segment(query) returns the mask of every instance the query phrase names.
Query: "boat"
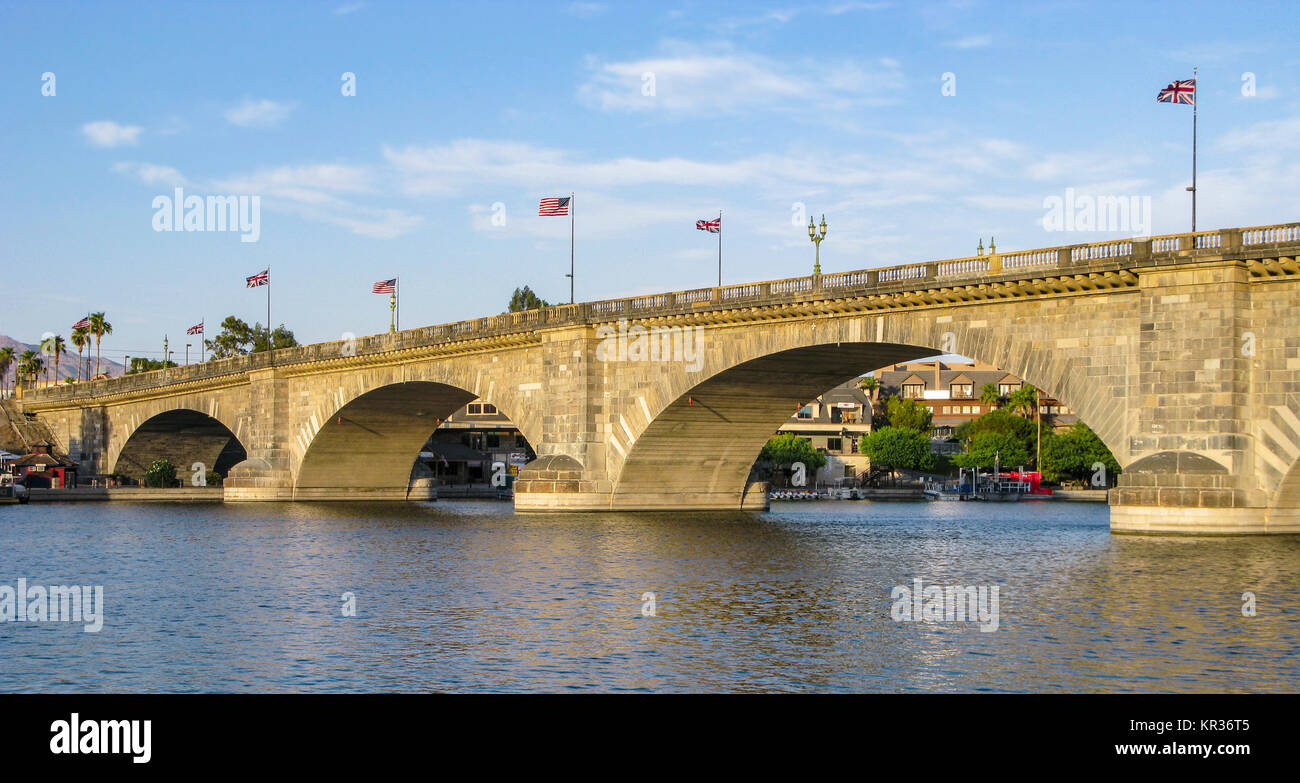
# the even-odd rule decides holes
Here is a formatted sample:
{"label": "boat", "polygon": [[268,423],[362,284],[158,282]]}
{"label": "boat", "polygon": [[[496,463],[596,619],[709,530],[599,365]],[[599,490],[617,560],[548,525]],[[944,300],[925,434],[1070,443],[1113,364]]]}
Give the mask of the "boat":
{"label": "boat", "polygon": [[20,504],[24,504],[28,502],[29,498],[26,487],[21,483],[15,484],[12,476],[5,475],[0,477],[0,505]]}

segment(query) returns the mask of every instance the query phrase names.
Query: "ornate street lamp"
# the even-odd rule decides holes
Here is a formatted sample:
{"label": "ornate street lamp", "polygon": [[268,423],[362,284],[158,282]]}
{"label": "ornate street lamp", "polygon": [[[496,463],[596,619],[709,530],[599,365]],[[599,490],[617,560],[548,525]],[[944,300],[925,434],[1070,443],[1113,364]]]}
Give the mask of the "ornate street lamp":
{"label": "ornate street lamp", "polygon": [[[808,229],[810,239],[816,246],[815,266],[812,275],[817,276],[821,274],[819,255],[820,244],[825,238],[827,231],[827,224],[823,213],[820,226],[815,225],[811,217]],[[820,235],[817,233],[820,228]]]}
{"label": "ornate street lamp", "polygon": [[397,300],[395,294],[390,294],[390,333],[394,333],[396,331],[395,322],[395,311]]}

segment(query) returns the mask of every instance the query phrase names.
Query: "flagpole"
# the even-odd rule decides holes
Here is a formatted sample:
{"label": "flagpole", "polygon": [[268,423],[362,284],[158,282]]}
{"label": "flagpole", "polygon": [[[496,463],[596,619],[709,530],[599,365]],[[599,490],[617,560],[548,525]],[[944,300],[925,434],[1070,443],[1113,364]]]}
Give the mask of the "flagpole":
{"label": "flagpole", "polygon": [[268,263],[267,276],[267,318],[268,344],[267,348],[268,352],[272,350],[273,346],[271,320],[271,299],[270,266]]}
{"label": "flagpole", "polygon": [[1192,199],[1192,232],[1196,233],[1197,173],[1197,167],[1196,163],[1197,151],[1197,110],[1199,102],[1197,79],[1197,72],[1198,68],[1194,66],[1193,86],[1194,84],[1193,99],[1193,172]]}
{"label": "flagpole", "polygon": [[395,281],[396,309],[396,325],[397,331],[400,331],[400,275],[397,276]]}
{"label": "flagpole", "polygon": [[718,286],[721,287],[722,279],[722,211],[721,208],[719,212],[718,251]]}
{"label": "flagpole", "polygon": [[575,194],[571,192],[569,207],[571,219],[571,269],[569,274],[571,285],[571,299],[570,304],[575,304],[574,287],[574,230],[576,211]]}

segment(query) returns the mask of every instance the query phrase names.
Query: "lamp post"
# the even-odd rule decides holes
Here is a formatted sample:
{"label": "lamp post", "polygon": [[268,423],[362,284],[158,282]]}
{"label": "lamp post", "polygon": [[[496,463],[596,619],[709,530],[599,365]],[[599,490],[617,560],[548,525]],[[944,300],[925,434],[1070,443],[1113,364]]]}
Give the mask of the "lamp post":
{"label": "lamp post", "polygon": [[390,333],[395,332],[396,331],[395,322],[395,318],[396,298],[395,294],[390,294]]}
{"label": "lamp post", "polygon": [[[820,263],[819,256],[820,244],[825,238],[827,231],[827,224],[823,213],[820,226],[815,225],[811,217],[808,229],[810,239],[816,246],[815,266],[812,275],[817,276],[821,275]],[[820,234],[817,233],[820,228]]]}
{"label": "lamp post", "polygon": [[189,363],[189,350],[192,344],[186,343],[185,363],[187,367]]}

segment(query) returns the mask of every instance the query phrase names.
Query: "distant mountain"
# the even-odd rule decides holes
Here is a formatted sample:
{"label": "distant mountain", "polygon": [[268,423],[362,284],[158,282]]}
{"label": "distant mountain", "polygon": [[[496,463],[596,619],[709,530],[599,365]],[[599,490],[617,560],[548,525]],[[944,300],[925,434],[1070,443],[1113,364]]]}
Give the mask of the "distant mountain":
{"label": "distant mountain", "polygon": [[[77,377],[77,354],[74,346],[69,342],[67,346],[73,350],[61,355],[58,370],[58,379]],[[16,356],[28,350],[40,352],[40,344],[25,344],[5,335],[0,335],[0,348],[12,347]],[[123,375],[126,369],[124,365],[110,360],[106,357],[101,357],[100,370],[114,377]],[[86,372],[94,373],[94,340],[82,354],[83,365],[88,364],[88,368],[83,368],[82,378],[86,378]],[[16,366],[10,368],[4,380],[6,388],[12,388]],[[42,373],[42,382],[46,376]],[[85,362],[88,355],[90,362]]]}

